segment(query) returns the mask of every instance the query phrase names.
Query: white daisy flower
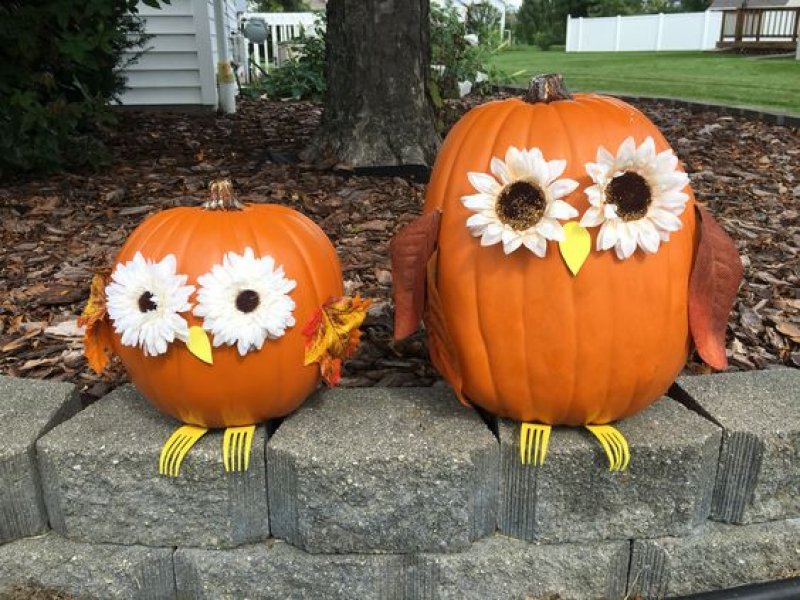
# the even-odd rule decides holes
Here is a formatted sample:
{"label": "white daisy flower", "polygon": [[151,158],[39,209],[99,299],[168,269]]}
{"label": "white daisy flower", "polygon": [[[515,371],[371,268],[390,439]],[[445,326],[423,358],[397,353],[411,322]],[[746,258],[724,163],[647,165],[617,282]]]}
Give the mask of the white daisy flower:
{"label": "white daisy flower", "polygon": [[174,254],[169,254],[157,263],[144,257],[138,251],[132,261],[117,265],[105,290],[107,301],[107,310],[116,332],[121,335],[121,343],[126,346],[139,346],[147,357],[166,353],[168,344],[176,339],[186,342],[188,338],[188,323],[179,313],[191,310],[189,298],[194,291],[194,286],[186,284],[187,276],[176,274],[177,261]]}
{"label": "white daisy flower", "polygon": [[647,253],[656,253],[661,243],[668,241],[671,233],[682,229],[681,217],[689,197],[682,189],[689,183],[688,175],[677,169],[678,160],[671,148],[656,154],[654,139],[648,136],[638,148],[631,136],[621,144],[615,156],[601,146],[598,150],[595,163],[587,163],[585,169],[595,184],[586,188],[585,192],[591,205],[581,218],[580,224],[585,227],[602,226],[597,237],[597,250],[607,250],[614,246],[618,259],[625,259],[632,255],[638,246]]}
{"label": "white daisy flower", "polygon": [[237,344],[238,353],[243,356],[251,350],[260,350],[267,339],[277,339],[284,335],[286,329],[295,325],[293,314],[296,302],[288,295],[296,286],[296,282],[285,277],[282,265],[277,267],[272,256],[256,258],[252,249],[247,247],[242,255],[232,252],[226,254],[221,265],[214,265],[210,271],[198,278],[199,288],[194,315],[204,318],[203,328],[212,334],[214,347]]}
{"label": "white daisy flower", "polygon": [[465,207],[476,212],[465,221],[473,236],[481,238],[481,246],[487,246],[502,242],[505,254],[509,254],[524,245],[529,250],[539,257],[545,257],[548,240],[560,241],[565,238],[560,220],[566,220],[578,216],[578,211],[562,199],[578,187],[577,181],[560,177],[566,168],[566,160],[554,160],[546,161],[538,148],[521,149],[512,146],[507,149],[504,161],[494,156],[490,164],[491,174],[472,172],[468,173],[468,179],[478,193],[462,196],[461,200]]}

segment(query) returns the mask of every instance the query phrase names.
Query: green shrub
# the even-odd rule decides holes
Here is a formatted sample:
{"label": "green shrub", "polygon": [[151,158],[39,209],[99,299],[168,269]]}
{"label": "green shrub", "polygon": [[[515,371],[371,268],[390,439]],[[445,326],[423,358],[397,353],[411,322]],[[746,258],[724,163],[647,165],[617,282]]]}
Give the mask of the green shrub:
{"label": "green shrub", "polygon": [[[136,0],[42,0],[35,2],[24,0],[9,0],[0,4],[0,176],[24,171],[95,165],[107,155],[97,135],[114,120],[108,105],[124,88],[124,79],[115,67],[123,62],[124,53],[134,51],[145,39],[142,22],[136,17]],[[148,5],[158,6],[158,0],[144,0]]]}
{"label": "green shrub", "polygon": [[302,30],[300,36],[292,42],[302,46],[299,54],[288,61],[283,65],[270,71],[267,77],[257,83],[248,90],[251,95],[266,92],[268,96],[273,98],[312,99],[320,99],[324,96],[326,88],[325,75],[325,24],[324,17],[319,17],[315,23],[315,36],[306,35]]}
{"label": "green shrub", "polygon": [[491,4],[487,2],[478,2],[467,7],[465,27],[468,33],[478,34],[481,45],[495,47],[501,42],[501,35],[499,29],[501,18],[500,11]]}
{"label": "green shrub", "polygon": [[548,31],[538,31],[533,36],[533,40],[534,44],[542,50],[545,51],[549,50],[557,41],[552,33]]}
{"label": "green shrub", "polygon": [[[461,22],[458,12],[451,5],[445,6],[431,4],[431,54],[432,74],[431,89],[437,109],[441,104],[441,98],[459,98],[458,83],[462,81],[473,81],[472,93],[489,94],[493,85],[505,81],[503,72],[490,64],[491,54],[498,49],[491,44],[497,40],[490,35],[480,36],[478,45],[472,45],[464,38],[468,31],[465,23]],[[481,82],[476,82],[477,73],[484,73],[488,78]]]}

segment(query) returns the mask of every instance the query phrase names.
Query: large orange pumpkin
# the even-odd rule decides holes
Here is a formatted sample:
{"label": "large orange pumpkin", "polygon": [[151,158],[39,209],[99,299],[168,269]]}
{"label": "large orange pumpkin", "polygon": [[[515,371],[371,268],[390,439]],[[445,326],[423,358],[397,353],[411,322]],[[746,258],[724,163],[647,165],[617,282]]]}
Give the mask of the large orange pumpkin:
{"label": "large orange pumpkin", "polygon": [[[567,160],[563,175],[579,185],[563,199],[582,216],[589,207],[585,191],[592,183],[584,165],[595,161],[600,145],[614,152],[628,136],[640,143],[651,136],[657,153],[670,147],[656,126],[639,111],[618,99],[592,94],[567,95],[560,85],[560,78],[545,78],[532,87],[528,97],[489,102],[469,111],[452,129],[439,152],[428,187],[423,217],[400,232],[393,242],[397,337],[404,337],[416,328],[423,306],[432,361],[463,399],[501,416],[528,422],[571,425],[605,424],[638,412],[664,394],[684,366],[690,347],[690,279],[701,236],[692,191],[681,216],[682,226],[653,254],[638,251],[622,261],[613,252],[596,250],[598,227],[590,228],[591,249],[577,276],[570,273],[555,241],[549,241],[544,258],[523,250],[505,254],[501,245],[482,246],[465,225],[472,213],[461,199],[476,192],[467,174],[489,171],[493,157],[503,157],[509,147],[539,149],[546,158]],[[727,281],[723,296],[698,292],[700,306],[717,303],[716,314],[724,313],[721,323],[722,351],[719,359],[719,326],[704,348],[717,366],[724,362],[724,325],[741,273],[736,253],[724,234],[704,236],[705,249],[730,266],[731,274],[716,275]],[[709,215],[703,215],[703,229],[717,227]],[[713,268],[705,265],[699,279],[714,277]],[[420,294],[427,278],[427,296]]]}
{"label": "large orange pumpkin", "polygon": [[[120,357],[132,381],[147,399],[162,411],[188,424],[209,428],[243,426],[286,415],[296,409],[317,386],[320,378],[319,364],[304,365],[304,344],[303,326],[328,299],[342,295],[341,271],[334,247],[319,227],[298,212],[279,205],[247,205],[235,210],[209,210],[198,207],[175,208],[158,213],[144,221],[129,237],[117,257],[117,265],[132,260],[138,251],[148,260],[157,261],[170,254],[177,256],[177,273],[187,276],[188,283],[197,286],[197,279],[222,262],[226,253],[252,249],[256,256],[271,255],[297,285],[290,294],[295,303],[294,316],[296,323],[279,339],[267,340],[260,350],[240,355],[235,346],[223,345],[212,349],[213,363],[208,365],[191,353],[183,342],[175,340],[164,354],[147,357],[139,347],[122,344],[118,334],[113,335],[113,349]],[[182,315],[193,326],[202,326],[202,319],[188,311]]]}

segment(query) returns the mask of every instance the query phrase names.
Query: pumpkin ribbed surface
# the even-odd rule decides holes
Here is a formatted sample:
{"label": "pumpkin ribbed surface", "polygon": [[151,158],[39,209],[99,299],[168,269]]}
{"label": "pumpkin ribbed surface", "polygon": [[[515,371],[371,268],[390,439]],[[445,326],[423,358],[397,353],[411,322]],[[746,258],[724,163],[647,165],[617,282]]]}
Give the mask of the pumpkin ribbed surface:
{"label": "pumpkin ribbed surface", "polygon": [[[444,326],[451,340],[432,339],[432,348],[451,343],[449,351],[457,356],[464,397],[495,414],[517,420],[569,425],[602,424],[634,414],[662,396],[685,364],[690,342],[688,323],[688,287],[695,242],[695,213],[692,193],[681,216],[683,227],[653,255],[639,251],[622,261],[613,252],[596,250],[597,227],[589,228],[593,248],[577,276],[570,274],[554,241],[549,241],[546,257],[540,258],[523,248],[505,256],[501,245],[482,247],[464,224],[472,212],[463,206],[460,197],[475,193],[466,176],[469,171],[488,172],[491,158],[504,156],[508,147],[539,148],[548,160],[565,159],[568,163],[563,176],[578,181],[579,187],[564,199],[583,214],[589,205],[583,190],[592,184],[584,165],[594,161],[600,145],[614,153],[624,139],[632,135],[638,144],[651,135],[659,152],[670,147],[655,126],[636,109],[618,100],[602,96],[577,94],[574,99],[532,104],[516,99],[491,102],[472,110],[459,121],[447,137],[437,159],[427,191],[425,211],[442,210],[435,281],[444,323],[431,323],[430,311],[425,318],[430,337]],[[433,358],[443,373],[450,371],[445,352],[433,351]]]}
{"label": "pumpkin ribbed surface", "polygon": [[[207,427],[243,426],[286,415],[298,407],[319,383],[319,365],[304,366],[304,342],[302,328],[325,301],[342,293],[341,271],[334,247],[319,227],[298,212],[278,205],[251,205],[235,211],[211,211],[198,208],[175,208],[151,216],[133,232],[119,253],[117,263],[130,261],[138,251],[147,259],[158,261],[170,253],[177,257],[177,273],[188,275],[188,284],[198,287],[197,278],[222,262],[227,252],[241,253],[249,246],[257,256],[271,255],[297,285],[290,295],[295,302],[294,317],[296,322],[280,339],[267,340],[260,350],[252,350],[242,357],[234,346],[213,347],[213,365],[204,363],[190,353],[183,342],[174,341],[164,355],[146,357],[138,347],[122,346],[116,333],[114,350],[121,358],[133,382],[146,398],[162,411],[186,423]],[[181,313],[191,326],[202,325],[202,320],[190,313]],[[196,289],[189,301],[196,302]]]}

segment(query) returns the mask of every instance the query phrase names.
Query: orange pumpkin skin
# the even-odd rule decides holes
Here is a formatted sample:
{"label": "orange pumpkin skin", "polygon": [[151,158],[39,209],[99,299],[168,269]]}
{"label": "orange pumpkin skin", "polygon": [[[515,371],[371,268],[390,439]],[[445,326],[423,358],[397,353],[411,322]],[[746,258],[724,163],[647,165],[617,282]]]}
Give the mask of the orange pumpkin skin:
{"label": "orange pumpkin skin", "polygon": [[[695,245],[695,213],[692,193],[681,217],[683,225],[653,256],[638,250],[626,260],[617,259],[613,250],[596,251],[597,227],[589,228],[593,248],[578,275],[573,277],[560,255],[557,242],[549,241],[546,258],[538,258],[523,247],[506,257],[500,244],[483,248],[464,224],[472,212],[462,205],[460,196],[475,193],[466,176],[469,171],[488,172],[492,156],[504,157],[507,147],[540,148],[547,160],[567,159],[566,177],[580,182],[578,188],[565,199],[583,215],[589,204],[583,190],[593,183],[583,166],[595,160],[599,145],[615,153],[624,138],[632,136],[638,145],[651,135],[659,152],[670,147],[655,125],[637,110],[622,101],[597,95],[577,94],[572,99],[533,104],[517,99],[491,102],[473,109],[454,126],[440,150],[426,194],[425,211],[442,210],[435,281],[441,301],[441,311],[450,340],[429,339],[433,361],[442,373],[452,372],[452,364],[442,346],[458,359],[463,396],[495,414],[521,421],[568,425],[603,424],[635,414],[664,394],[684,366],[689,349],[688,286]],[[426,323],[429,337],[442,329],[427,310]]]}
{"label": "orange pumpkin skin", "polygon": [[[319,227],[300,213],[279,205],[249,205],[238,211],[213,211],[200,208],[177,208],[158,213],[144,221],[131,235],[119,253],[117,263],[131,261],[138,250],[147,259],[159,261],[169,254],[177,255],[177,273],[188,275],[187,283],[196,286],[190,302],[196,304],[197,278],[221,263],[225,254],[232,251],[240,254],[249,246],[257,256],[271,255],[297,285],[290,295],[296,304],[294,315],[296,323],[278,340],[266,340],[262,348],[240,356],[235,346],[213,347],[213,365],[206,364],[190,353],[183,342],[175,340],[164,355],[147,357],[138,347],[122,346],[119,334],[114,333],[114,350],[120,357],[132,381],[145,397],[160,410],[186,423],[206,427],[243,426],[286,415],[296,409],[315,389],[320,379],[318,364],[304,366],[304,337],[301,330],[320,306],[331,297],[343,294],[341,270],[334,247]],[[202,320],[189,312],[180,314],[192,325],[202,326]]]}

